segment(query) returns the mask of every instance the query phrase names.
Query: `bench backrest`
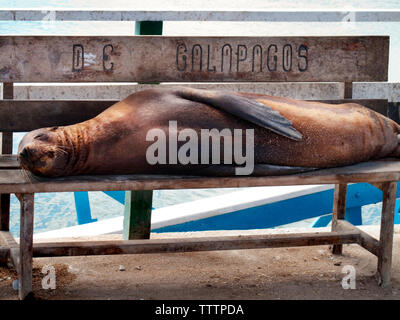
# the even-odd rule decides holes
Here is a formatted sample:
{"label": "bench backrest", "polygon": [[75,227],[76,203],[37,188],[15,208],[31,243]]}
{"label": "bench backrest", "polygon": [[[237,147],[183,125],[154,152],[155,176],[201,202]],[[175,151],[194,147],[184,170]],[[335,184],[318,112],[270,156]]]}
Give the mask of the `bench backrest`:
{"label": "bench backrest", "polygon": [[[20,82],[136,82],[147,83],[172,82],[267,82],[296,82],[345,82],[343,98],[352,99],[352,82],[380,82],[388,80],[389,36],[337,37],[208,37],[118,36],[96,37],[46,36],[0,36],[0,81],[7,83]],[[0,101],[0,132],[27,131],[44,126],[65,125],[83,121],[94,116],[116,101],[75,101],[71,100],[55,101],[5,100]],[[367,100],[363,104],[382,113],[387,114],[387,102],[380,100]]]}

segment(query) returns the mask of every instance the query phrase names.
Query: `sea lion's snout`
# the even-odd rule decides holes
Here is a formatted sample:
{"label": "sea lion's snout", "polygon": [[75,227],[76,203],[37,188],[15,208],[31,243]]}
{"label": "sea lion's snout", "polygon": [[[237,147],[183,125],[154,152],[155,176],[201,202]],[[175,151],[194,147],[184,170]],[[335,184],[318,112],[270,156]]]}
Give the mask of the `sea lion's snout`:
{"label": "sea lion's snout", "polygon": [[21,161],[26,161],[29,157],[31,153],[28,148],[25,147],[18,155],[19,159],[23,160]]}

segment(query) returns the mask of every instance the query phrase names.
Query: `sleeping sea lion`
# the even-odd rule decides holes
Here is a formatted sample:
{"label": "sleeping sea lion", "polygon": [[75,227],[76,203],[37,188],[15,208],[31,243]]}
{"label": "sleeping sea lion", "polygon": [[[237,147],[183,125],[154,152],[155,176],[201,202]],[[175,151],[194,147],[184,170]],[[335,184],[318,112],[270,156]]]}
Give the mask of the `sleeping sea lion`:
{"label": "sleeping sea lion", "polygon": [[[213,163],[209,152],[210,162],[201,162],[200,146],[195,155],[199,159],[186,164],[170,162],[151,164],[146,156],[157,139],[149,139],[149,131],[156,128],[166,133],[167,149],[172,146],[171,133],[171,123],[176,125],[175,131],[190,129],[200,137],[203,130],[217,129],[219,133],[241,130],[243,141],[239,144],[244,147],[246,130],[253,132],[253,159],[256,169],[249,174],[265,175],[287,174],[316,169],[348,165],[370,160],[388,157],[398,157],[400,153],[398,136],[400,129],[398,124],[386,117],[358,104],[351,103],[335,105],[264,95],[196,89],[183,87],[169,88],[159,87],[135,93],[110,107],[92,119],[73,125],[38,129],[27,133],[19,144],[18,157],[21,167],[35,174],[52,177],[88,174],[173,174],[210,175],[234,175],[233,168],[240,166],[234,159],[223,163]],[[182,139],[177,142],[177,150],[186,143]],[[175,154],[168,153],[168,159],[176,158]],[[221,145],[220,154],[226,149]],[[165,150],[161,148],[154,154]],[[225,143],[230,140],[220,139]]]}

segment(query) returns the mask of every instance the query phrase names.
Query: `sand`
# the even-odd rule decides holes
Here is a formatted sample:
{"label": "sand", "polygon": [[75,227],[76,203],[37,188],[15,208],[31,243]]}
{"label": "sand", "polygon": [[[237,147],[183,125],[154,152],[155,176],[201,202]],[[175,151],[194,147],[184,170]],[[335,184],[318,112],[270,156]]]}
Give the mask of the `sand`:
{"label": "sand", "polygon": [[[44,258],[34,258],[34,299],[142,299],[146,300],[185,299],[226,299],[230,300],[269,299],[400,299],[400,229],[396,226],[393,252],[392,287],[384,289],[378,286],[375,277],[377,258],[356,244],[344,245],[343,255],[332,255],[329,246],[240,250],[182,253],[99,256]],[[18,295],[12,286],[12,281],[18,278],[14,269],[0,267],[0,299],[17,299]],[[42,280],[45,275],[41,272],[43,267],[50,264],[56,269],[56,289],[42,289]],[[161,234],[151,234],[156,238],[238,234],[235,230],[222,232],[208,232]],[[343,289],[342,284],[347,266],[353,266],[356,273],[355,289]],[[120,239],[121,235],[110,235],[93,238],[91,240]],[[378,227],[363,227],[367,232],[377,235]],[[290,232],[298,230],[275,230],[270,232]],[[253,234],[266,231],[255,230],[247,233]],[[89,240],[84,238],[68,240]],[[67,239],[56,239],[60,241]]]}

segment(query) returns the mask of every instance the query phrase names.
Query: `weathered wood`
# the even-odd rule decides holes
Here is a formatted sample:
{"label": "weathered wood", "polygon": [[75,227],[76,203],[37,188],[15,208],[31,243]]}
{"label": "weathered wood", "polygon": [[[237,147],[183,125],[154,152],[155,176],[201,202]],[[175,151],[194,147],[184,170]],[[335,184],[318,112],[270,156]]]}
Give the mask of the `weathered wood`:
{"label": "weathered wood", "polygon": [[399,112],[400,108],[400,103],[398,102],[390,102],[389,101],[388,106],[387,116],[391,119],[398,123],[400,123],[400,116]]}
{"label": "weathered wood", "polygon": [[0,256],[0,264],[5,264],[8,262],[9,258],[16,269],[17,270],[18,270],[18,266],[19,258],[15,253],[19,253],[19,246],[9,231],[0,231],[0,246],[2,250],[1,249]]}
{"label": "weathered wood", "polygon": [[19,288],[19,297],[21,300],[27,298],[32,292],[32,265],[33,243],[33,233],[34,211],[34,193],[28,194],[21,194],[20,197],[21,212],[20,215],[20,235],[19,266],[18,270]]}
{"label": "weathered wood", "polygon": [[75,81],[79,82],[92,81],[98,82],[119,81],[141,82],[182,81],[336,81],[344,82],[361,81],[387,81],[389,37],[385,36],[347,37],[175,37],[143,36],[121,37],[114,36],[90,37],[52,36],[1,36],[0,41],[0,81],[27,82]]}
{"label": "weathered wood", "polygon": [[352,99],[353,95],[353,83],[351,82],[345,82],[344,89],[344,98],[347,99]]}
{"label": "weathered wood", "polygon": [[252,177],[246,176],[224,177],[155,175],[93,175],[57,178],[46,178],[34,176],[27,172],[19,169],[0,170],[0,192],[23,193],[50,192],[91,191],[144,190],[179,189],[206,188],[215,188],[272,186],[323,184],[342,184],[362,182],[400,181],[400,160],[382,160],[361,163],[350,166],[318,170],[305,173],[282,176],[266,176]]}
{"label": "weathered wood", "polygon": [[379,248],[379,241],[367,233],[360,229],[356,227],[347,221],[345,220],[337,220],[336,225],[336,231],[339,232],[347,231],[350,232],[358,232],[359,234],[359,240],[358,244],[376,256],[378,256]]}
{"label": "weathered wood", "polygon": [[[57,126],[74,124],[94,117],[118,101],[116,100],[101,101],[97,100],[60,100],[56,101],[52,100],[11,100],[7,101],[0,101],[0,130],[7,132],[23,132],[45,127]],[[345,98],[340,100],[313,100],[316,101],[334,104],[349,103],[349,102],[361,104],[374,110],[382,114],[387,115],[387,100],[359,99],[350,100]]]}
{"label": "weathered wood", "polygon": [[[0,194],[0,230],[5,231],[9,231],[10,209],[10,194],[6,193],[2,193],[4,194]],[[1,132],[1,154],[11,154],[12,152],[13,140],[13,136],[12,132]],[[14,88],[13,83],[3,83],[2,99],[13,99],[14,93]]]}
{"label": "weathered wood", "polygon": [[383,191],[384,184],[383,182],[381,183],[368,183],[370,184],[377,188],[378,189],[382,191]]}
{"label": "weathered wood", "polygon": [[1,153],[4,154],[11,154],[12,152],[12,144],[13,137],[12,132],[3,132],[5,131],[1,132]]}
{"label": "weathered wood", "polygon": [[125,193],[124,224],[123,227],[123,237],[125,240],[140,239],[149,239],[150,237],[152,204],[153,192],[152,190],[139,191],[129,191]]}
{"label": "weathered wood", "polygon": [[13,100],[11,101],[0,101],[0,130],[15,132],[23,132],[45,127],[68,125],[78,123],[94,117],[118,101],[106,101],[92,100],[88,101],[80,100],[71,100],[55,101],[49,100],[45,101],[35,100],[37,101],[25,100]]}
{"label": "weathered wood", "polygon": [[10,208],[10,194],[4,193],[7,191],[3,191],[3,192],[0,196],[0,230],[5,231],[9,230],[9,226]]}
{"label": "weathered wood", "polygon": [[377,275],[378,283],[383,287],[388,287],[390,284],[391,271],[392,257],[393,237],[394,225],[394,211],[395,207],[396,195],[397,182],[386,182],[383,187],[383,197],[381,221],[381,225],[379,242]]}
{"label": "weathered wood", "polygon": [[17,155],[0,155],[0,169],[14,169],[21,168],[17,159]]}
{"label": "weathered wood", "polygon": [[[347,184],[340,183],[335,185],[334,194],[333,212],[332,217],[332,227],[331,225],[332,231],[338,230],[337,229],[337,224],[338,220],[342,220],[345,218],[346,202]],[[342,254],[342,245],[334,245],[332,249],[332,253],[335,254]]]}
{"label": "weathered wood", "polygon": [[[93,99],[100,100],[120,100],[135,92],[141,91],[152,88],[159,85],[148,83],[143,84],[137,83],[114,83],[83,83],[79,86],[73,83],[25,83],[21,84],[17,87],[15,98],[19,100],[63,100],[67,99],[76,100],[89,100]],[[184,82],[179,85],[194,88],[245,92],[278,96],[304,100],[311,99],[315,100],[320,99],[335,100],[343,97],[343,83],[333,82]],[[356,85],[362,89],[360,98],[364,99],[371,90],[364,90],[364,85],[369,84],[374,84],[373,93],[379,96],[371,96],[371,98],[378,99],[387,99],[386,95],[379,95],[377,91],[381,92],[387,88],[392,92],[393,83],[374,83],[363,82]],[[160,84],[164,88],[176,87],[177,83],[171,83],[165,82]],[[376,87],[382,90],[377,90],[376,91]]]}
{"label": "weathered wood", "polygon": [[298,246],[322,245],[336,243],[357,243],[359,236],[358,232],[350,231],[352,232],[332,232],[308,233],[261,235],[239,236],[211,237],[199,237],[179,239],[130,240],[108,241],[72,242],[40,243],[34,244],[33,257],[62,256],[93,255],[126,254],[160,253],[163,252],[178,252],[201,251],[245,249],[268,248]]}

